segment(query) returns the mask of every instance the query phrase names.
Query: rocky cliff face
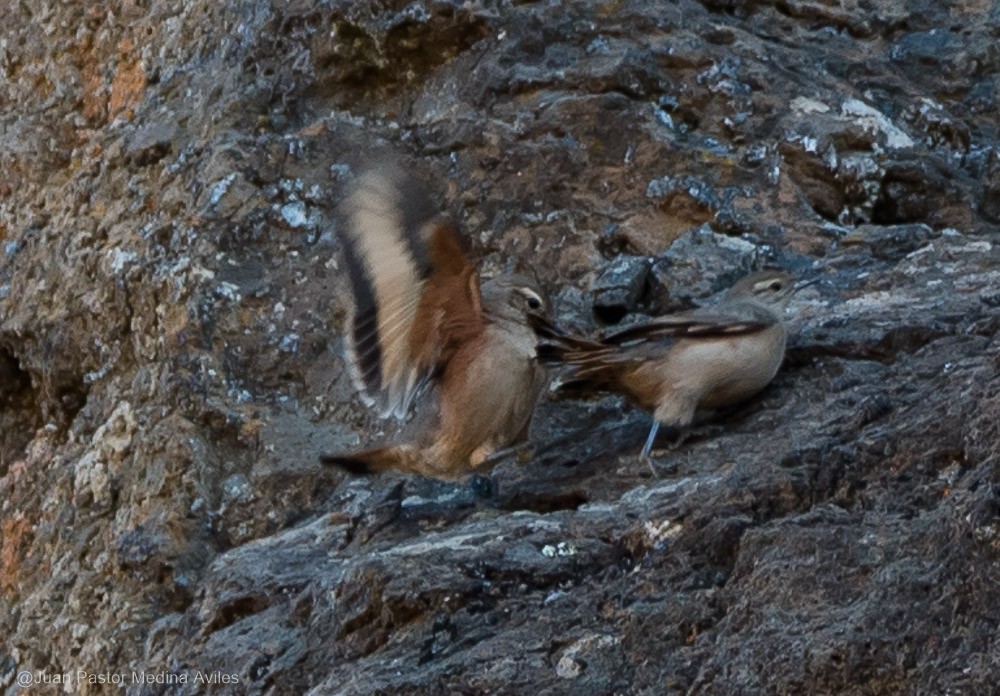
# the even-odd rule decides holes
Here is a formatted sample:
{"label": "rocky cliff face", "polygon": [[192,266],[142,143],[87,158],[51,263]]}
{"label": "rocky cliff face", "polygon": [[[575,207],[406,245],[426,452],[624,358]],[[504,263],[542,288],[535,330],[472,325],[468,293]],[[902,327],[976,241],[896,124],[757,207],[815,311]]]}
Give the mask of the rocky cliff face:
{"label": "rocky cliff face", "polygon": [[[13,695],[18,674],[126,673],[127,693],[986,693],[999,668],[1000,479],[1000,3],[987,0],[486,2],[121,0],[109,3],[6,3],[0,61],[0,607],[0,686]],[[560,320],[581,325],[676,309],[721,288],[751,266],[774,263],[824,278],[794,303],[796,334],[785,368],[767,392],[663,458],[658,480],[635,457],[649,420],[614,401],[541,404],[536,440],[562,441],[525,466],[500,465],[496,497],[476,500],[464,487],[396,477],[357,480],[318,467],[315,454],[377,439],[386,428],[356,400],[341,358],[346,292],[336,209],[348,181],[371,153],[388,148],[407,156],[465,230],[486,274],[520,260],[556,295]],[[121,693],[114,684],[73,683],[76,693]],[[133,684],[131,672],[188,684]],[[237,680],[207,685],[195,675]]]}

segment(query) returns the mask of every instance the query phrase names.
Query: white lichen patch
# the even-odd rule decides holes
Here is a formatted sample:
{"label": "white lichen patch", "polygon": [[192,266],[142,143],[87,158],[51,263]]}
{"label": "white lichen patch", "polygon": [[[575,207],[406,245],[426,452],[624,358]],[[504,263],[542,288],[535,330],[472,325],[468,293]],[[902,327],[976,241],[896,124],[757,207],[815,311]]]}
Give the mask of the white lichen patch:
{"label": "white lichen patch", "polygon": [[802,113],[827,113],[831,110],[828,105],[820,101],[801,96],[792,100],[790,104],[793,109]]}
{"label": "white lichen patch", "polygon": [[215,184],[212,188],[209,201],[211,206],[216,206],[228,190],[238,174],[234,173],[231,173]]}
{"label": "white lichen patch", "polygon": [[111,480],[120,473],[123,462],[131,447],[136,427],[136,422],[131,405],[126,401],[122,401],[116,407],[106,422],[96,430],[91,440],[91,446],[78,461],[74,469],[74,496],[78,497],[90,494],[95,505],[102,505],[111,499]]}
{"label": "white lichen patch", "polygon": [[128,266],[137,260],[137,255],[129,251],[125,251],[116,247],[108,252],[108,261],[110,272],[115,275],[119,274]]}
{"label": "white lichen patch", "polygon": [[704,478],[696,477],[688,477],[662,483],[652,487],[642,486],[633,489],[625,493],[621,499],[623,503],[632,504],[640,504],[665,497],[681,496],[691,492],[704,485],[712,486],[722,479],[718,476],[709,476]]}
{"label": "white lichen patch", "polygon": [[280,352],[289,353],[293,353],[297,352],[301,338],[299,334],[295,333],[289,333],[280,340],[278,348]]}
{"label": "white lichen patch", "polygon": [[911,147],[915,144],[912,139],[881,112],[869,105],[857,99],[848,99],[843,103],[842,108],[843,115],[852,117],[870,132],[879,132],[885,135],[887,148],[894,149]]}
{"label": "white lichen patch", "polygon": [[483,533],[472,533],[451,537],[439,534],[429,537],[422,541],[411,544],[390,548],[379,554],[385,556],[419,556],[436,551],[453,551],[476,549],[480,549],[488,539]]}
{"label": "white lichen patch", "polygon": [[621,641],[617,636],[609,635],[591,634],[578,640],[566,648],[557,663],[555,670],[558,677],[565,679],[577,678],[587,667],[589,656],[615,646],[619,645]]}
{"label": "white lichen patch", "polygon": [[296,228],[306,225],[308,220],[306,205],[301,201],[294,201],[283,205],[280,209],[280,213],[285,222],[291,227]]}
{"label": "white lichen patch", "polygon": [[716,233],[712,231],[712,240],[721,248],[749,255],[757,252],[757,246],[751,242],[745,239]]}
{"label": "white lichen patch", "polygon": [[[903,308],[911,310],[930,310],[940,307],[947,300],[947,296],[939,292],[926,295],[916,295],[882,290],[870,292],[848,299],[841,305],[843,315],[848,316],[866,314],[883,314],[892,309]],[[873,317],[866,320],[879,327],[892,325],[895,321],[887,315],[885,318]],[[954,266],[941,264],[937,269],[953,276],[957,271]],[[941,283],[939,278],[930,278],[923,282],[927,288],[933,288]]]}
{"label": "white lichen patch", "polygon": [[980,240],[978,241],[974,241],[964,245],[950,248],[950,251],[961,253],[988,253],[994,248],[991,242],[984,240]]}
{"label": "white lichen patch", "polygon": [[228,282],[223,282],[215,287],[215,294],[217,297],[224,298],[232,302],[237,302],[242,298],[238,286]]}
{"label": "white lichen patch", "polygon": [[643,523],[643,530],[647,538],[649,544],[654,547],[679,535],[681,530],[681,525],[669,519],[658,521],[647,521]]}
{"label": "white lichen patch", "polygon": [[556,545],[545,545],[541,550],[542,555],[550,558],[576,555],[577,551],[576,547],[572,544],[567,542],[560,542]]}

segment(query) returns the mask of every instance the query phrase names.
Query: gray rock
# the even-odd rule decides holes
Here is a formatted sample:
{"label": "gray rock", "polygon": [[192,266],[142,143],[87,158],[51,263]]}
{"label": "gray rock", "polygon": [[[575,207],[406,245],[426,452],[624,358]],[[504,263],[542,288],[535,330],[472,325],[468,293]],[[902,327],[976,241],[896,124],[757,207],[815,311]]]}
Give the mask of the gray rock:
{"label": "gray rock", "polygon": [[605,322],[614,323],[627,313],[637,310],[639,302],[645,290],[650,266],[648,260],[642,257],[619,256],[604,269],[592,283],[593,303],[593,311],[598,318]]}
{"label": "gray rock", "polygon": [[691,308],[710,295],[724,290],[739,278],[762,264],[765,258],[756,245],[746,240],[715,233],[704,227],[685,234],[675,241],[667,251],[653,262],[647,298],[651,313],[658,314]]}
{"label": "gray rock", "polygon": [[[978,693],[995,681],[1000,399],[996,16],[981,3],[878,0],[866,5],[785,0],[584,3],[193,1],[188,2],[6,3],[0,71],[0,566],[0,692],[15,694],[17,673],[135,672],[151,679],[126,685],[129,694],[636,693]],[[822,278],[789,307],[792,332],[785,367],[759,398],[706,420],[682,447],[660,457],[660,480],[635,459],[650,419],[614,398],[539,404],[533,461],[497,465],[491,498],[458,484],[389,476],[352,480],[317,465],[317,452],[383,442],[403,426],[380,420],[357,399],[342,358],[349,289],[340,250],[341,202],[352,177],[388,148],[441,193],[427,203],[459,220],[471,253],[492,272],[519,263],[533,269],[555,298],[558,320],[588,330],[595,300],[653,314],[691,307],[753,268],[775,264]],[[94,683],[63,690],[121,694],[119,685]]]}

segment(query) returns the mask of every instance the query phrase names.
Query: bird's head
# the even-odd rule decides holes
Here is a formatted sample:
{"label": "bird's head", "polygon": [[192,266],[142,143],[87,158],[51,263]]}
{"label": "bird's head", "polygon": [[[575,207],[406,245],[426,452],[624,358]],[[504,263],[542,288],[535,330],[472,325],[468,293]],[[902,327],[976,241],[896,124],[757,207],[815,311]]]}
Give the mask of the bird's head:
{"label": "bird's head", "polygon": [[522,321],[529,315],[548,316],[550,311],[550,302],[544,289],[533,277],[520,273],[513,273],[498,276],[484,282],[482,288],[484,303],[494,312],[507,318]]}
{"label": "bird's head", "polygon": [[783,310],[787,305],[792,295],[797,291],[816,282],[815,280],[800,282],[796,283],[794,279],[788,272],[781,270],[766,270],[750,274],[739,281],[729,290],[728,295],[730,299],[746,299],[775,310]]}

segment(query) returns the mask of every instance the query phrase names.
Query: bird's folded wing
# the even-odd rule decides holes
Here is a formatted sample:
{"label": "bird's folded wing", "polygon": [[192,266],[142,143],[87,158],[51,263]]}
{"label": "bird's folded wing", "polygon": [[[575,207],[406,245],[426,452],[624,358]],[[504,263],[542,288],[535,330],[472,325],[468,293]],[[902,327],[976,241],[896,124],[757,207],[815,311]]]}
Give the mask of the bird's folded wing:
{"label": "bird's folded wing", "polygon": [[635,342],[656,341],[685,338],[691,339],[706,338],[720,338],[750,334],[762,331],[773,325],[773,321],[760,317],[751,318],[720,312],[715,314],[702,310],[696,315],[677,315],[663,317],[624,329],[604,337],[601,343],[620,346]]}
{"label": "bird's folded wing", "polygon": [[620,370],[639,366],[647,361],[661,356],[665,347],[679,340],[709,340],[755,333],[765,329],[773,324],[767,321],[724,314],[712,314],[700,309],[697,316],[684,315],[668,316],[630,327],[606,336],[599,342],[564,336],[555,341],[562,348],[558,354],[549,358],[548,362],[564,362],[574,366],[573,378],[584,379],[598,376],[610,369]]}
{"label": "bird's folded wing", "polygon": [[355,309],[352,325],[351,357],[362,391],[370,397],[380,393],[384,394],[384,412],[404,416],[413,397],[462,342],[482,329],[483,319],[477,274],[461,249],[453,227],[430,214],[424,206],[427,198],[412,184],[406,184],[398,174],[385,168],[362,174],[347,201],[345,257],[355,296]]}

